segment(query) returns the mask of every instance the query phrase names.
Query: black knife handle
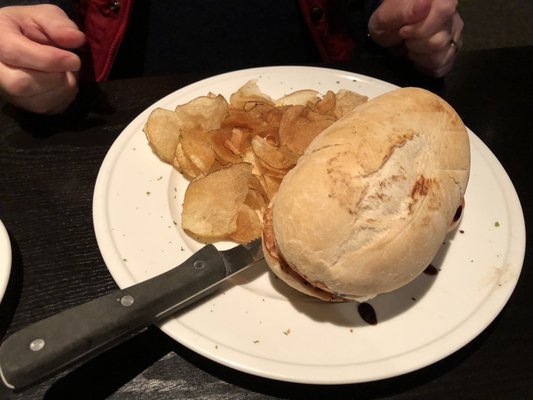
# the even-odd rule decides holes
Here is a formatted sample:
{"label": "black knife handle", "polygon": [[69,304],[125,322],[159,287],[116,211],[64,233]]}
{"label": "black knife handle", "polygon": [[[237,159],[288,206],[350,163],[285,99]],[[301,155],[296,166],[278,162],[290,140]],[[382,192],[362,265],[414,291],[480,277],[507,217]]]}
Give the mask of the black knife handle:
{"label": "black knife handle", "polygon": [[27,387],[67,368],[74,363],[91,358],[137,333],[155,321],[199,299],[214,290],[215,286],[227,276],[226,269],[221,255],[213,245],[207,245],[182,264],[165,273],[125,289],[119,290],[86,303],[62,312],[24,328],[8,337],[0,347],[0,371],[2,379],[7,386],[16,390]]}

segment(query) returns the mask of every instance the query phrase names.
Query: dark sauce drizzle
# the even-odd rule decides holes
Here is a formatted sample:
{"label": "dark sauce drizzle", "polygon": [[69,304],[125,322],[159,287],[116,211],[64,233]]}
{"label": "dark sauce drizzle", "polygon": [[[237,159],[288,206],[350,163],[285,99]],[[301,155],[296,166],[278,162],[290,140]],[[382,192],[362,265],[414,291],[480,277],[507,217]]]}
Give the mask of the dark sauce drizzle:
{"label": "dark sauce drizzle", "polygon": [[423,272],[424,272],[424,274],[432,276],[436,276],[438,274],[439,270],[435,267],[433,265],[429,265]]}
{"label": "dark sauce drizzle", "polygon": [[377,325],[378,322],[377,317],[375,310],[371,304],[364,302],[358,305],[357,309],[360,316],[365,322],[371,325]]}
{"label": "dark sauce drizzle", "polygon": [[457,209],[453,218],[453,222],[457,222],[460,218],[462,213],[463,207],[461,204]]}
{"label": "dark sauce drizzle", "polygon": [[[358,304],[357,310],[361,318],[367,323],[371,325],[377,325],[378,321],[377,317],[376,312],[372,305],[365,302],[363,302]],[[427,275],[432,276],[436,276],[439,272],[438,268],[430,264],[423,272]],[[414,301],[417,299],[413,297],[412,300]]]}

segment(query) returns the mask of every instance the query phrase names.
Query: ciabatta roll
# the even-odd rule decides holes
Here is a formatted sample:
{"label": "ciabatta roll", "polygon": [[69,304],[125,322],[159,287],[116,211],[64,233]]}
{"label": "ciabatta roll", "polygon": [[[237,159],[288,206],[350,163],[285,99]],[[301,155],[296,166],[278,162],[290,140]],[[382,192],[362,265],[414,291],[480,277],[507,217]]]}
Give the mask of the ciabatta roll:
{"label": "ciabatta roll", "polygon": [[265,214],[263,229],[263,244],[265,256],[270,267],[279,277],[297,290],[328,301],[341,301],[347,299],[366,300],[379,294],[392,291],[410,282],[426,268],[435,256],[451,227],[456,225],[457,211],[461,207],[469,176],[470,150],[467,131],[458,114],[444,100],[428,91],[416,88],[402,88],[379,96],[358,107],[329,127],[314,139],[296,165],[284,178]]}

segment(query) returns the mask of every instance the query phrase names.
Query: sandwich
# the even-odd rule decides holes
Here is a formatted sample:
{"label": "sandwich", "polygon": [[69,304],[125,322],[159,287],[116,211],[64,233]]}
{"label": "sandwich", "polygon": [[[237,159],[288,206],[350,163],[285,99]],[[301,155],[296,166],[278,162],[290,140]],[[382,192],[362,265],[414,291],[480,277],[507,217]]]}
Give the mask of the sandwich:
{"label": "sandwich", "polygon": [[460,218],[470,167],[470,149],[467,129],[454,109],[437,95],[420,88],[401,88],[379,96],[358,107],[327,128],[312,141],[293,169],[286,175],[264,213],[262,232],[263,248],[267,264],[278,277],[300,292],[326,301],[367,300],[380,294],[393,291],[409,283],[422,273],[434,258],[448,233],[456,227]]}

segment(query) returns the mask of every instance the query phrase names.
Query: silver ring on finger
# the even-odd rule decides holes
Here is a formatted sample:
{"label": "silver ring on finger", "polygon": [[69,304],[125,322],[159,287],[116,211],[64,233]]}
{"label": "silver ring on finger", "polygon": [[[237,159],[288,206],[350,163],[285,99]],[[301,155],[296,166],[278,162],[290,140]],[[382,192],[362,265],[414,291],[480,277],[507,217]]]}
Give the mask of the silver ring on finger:
{"label": "silver ring on finger", "polygon": [[448,44],[449,48],[453,49],[456,54],[459,50],[459,46],[457,42],[453,39],[450,39],[449,43]]}

